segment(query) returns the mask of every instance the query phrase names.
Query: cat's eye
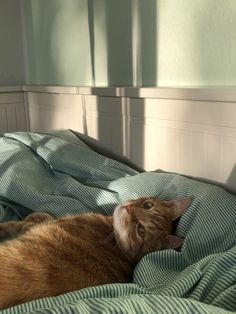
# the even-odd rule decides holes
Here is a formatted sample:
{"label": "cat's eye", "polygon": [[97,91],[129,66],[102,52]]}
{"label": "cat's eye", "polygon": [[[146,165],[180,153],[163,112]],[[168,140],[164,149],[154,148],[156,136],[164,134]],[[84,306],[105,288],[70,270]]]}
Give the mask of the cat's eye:
{"label": "cat's eye", "polygon": [[143,206],[144,209],[149,209],[153,207],[153,203],[148,201],[144,203]]}
{"label": "cat's eye", "polygon": [[139,223],[137,227],[137,232],[140,237],[144,238],[145,234],[145,229],[143,225]]}

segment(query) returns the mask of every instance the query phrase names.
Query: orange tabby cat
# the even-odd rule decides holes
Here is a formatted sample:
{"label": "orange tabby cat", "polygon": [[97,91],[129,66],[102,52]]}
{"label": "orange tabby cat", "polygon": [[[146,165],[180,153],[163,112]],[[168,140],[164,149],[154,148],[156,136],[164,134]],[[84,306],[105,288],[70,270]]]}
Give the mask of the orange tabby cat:
{"label": "orange tabby cat", "polygon": [[20,236],[0,244],[0,309],[2,309],[39,298],[54,296],[86,287],[117,282],[131,282],[133,270],[136,263],[146,254],[153,251],[169,248],[179,248],[184,240],[173,235],[173,223],[187,208],[191,202],[190,197],[170,202],[161,201],[156,198],[144,198],[128,202],[115,208],[113,216],[105,216],[91,213],[56,219],[45,213],[33,213],[20,222],[10,222],[0,224],[0,237]]}

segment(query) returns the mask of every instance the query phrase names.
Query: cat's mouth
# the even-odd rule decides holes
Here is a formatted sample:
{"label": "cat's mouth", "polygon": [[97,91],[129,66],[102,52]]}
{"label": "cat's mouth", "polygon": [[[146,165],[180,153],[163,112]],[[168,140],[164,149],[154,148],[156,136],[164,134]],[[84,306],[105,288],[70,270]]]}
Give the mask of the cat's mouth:
{"label": "cat's mouth", "polygon": [[125,256],[129,259],[130,259],[129,255],[126,253],[130,252],[130,240],[128,236],[128,232],[126,227],[128,219],[128,217],[127,210],[121,205],[120,205],[115,208],[113,215],[113,222],[114,232],[116,239],[118,245]]}
{"label": "cat's mouth", "polygon": [[123,253],[129,261],[133,263],[136,262],[137,248],[137,242],[135,246],[135,244],[131,238],[130,233],[131,235],[131,231],[132,220],[130,216],[127,212],[127,208],[123,205],[124,206],[120,205],[115,208],[113,215],[113,222],[114,232],[117,242],[118,245]]}

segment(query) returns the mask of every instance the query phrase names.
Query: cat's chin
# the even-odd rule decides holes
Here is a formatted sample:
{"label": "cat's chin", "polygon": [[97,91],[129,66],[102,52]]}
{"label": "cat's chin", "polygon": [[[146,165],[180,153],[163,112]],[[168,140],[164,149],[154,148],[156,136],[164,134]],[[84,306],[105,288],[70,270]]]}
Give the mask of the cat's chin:
{"label": "cat's chin", "polygon": [[120,245],[122,243],[121,247],[128,249],[129,247],[129,240],[127,236],[127,230],[123,223],[122,224],[123,219],[126,215],[126,209],[120,205],[116,207],[113,214],[113,224],[115,236],[117,240],[117,241]]}
{"label": "cat's chin", "polygon": [[129,260],[130,263],[134,264],[135,262],[134,256],[135,254],[133,253],[134,249],[131,244],[130,239],[128,235],[128,231],[126,225],[125,227],[124,221],[127,216],[127,212],[126,208],[122,207],[122,205],[120,205],[115,208],[113,215],[113,224],[115,237],[118,245],[120,249],[123,253],[125,257]]}
{"label": "cat's chin", "polygon": [[119,233],[119,229],[120,230],[122,226],[121,225],[122,216],[124,215],[125,208],[122,207],[122,205],[118,205],[115,209],[113,215],[113,221],[114,229],[118,231]]}

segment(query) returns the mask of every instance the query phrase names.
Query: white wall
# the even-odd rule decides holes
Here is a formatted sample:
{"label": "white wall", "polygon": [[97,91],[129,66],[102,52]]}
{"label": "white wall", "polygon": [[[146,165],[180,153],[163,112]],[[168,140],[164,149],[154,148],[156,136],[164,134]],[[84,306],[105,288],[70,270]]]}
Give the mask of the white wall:
{"label": "white wall", "polygon": [[22,0],[24,5],[28,58],[29,63],[27,84],[92,86],[164,86],[179,87],[188,86],[198,87],[207,86],[236,86],[236,43],[235,39],[236,21],[236,0],[46,0]]}
{"label": "white wall", "polygon": [[158,19],[157,17],[158,29],[158,48],[157,52],[158,56],[157,69],[159,86],[234,86],[236,85],[236,42],[235,38],[236,26],[236,0],[158,0]]}
{"label": "white wall", "polygon": [[[23,83],[49,85],[106,86],[169,86],[176,87],[191,86],[195,87],[204,86],[236,86],[236,43],[235,39],[236,21],[236,0],[230,0],[123,0],[0,0],[0,85],[11,85]],[[26,81],[24,75],[24,63],[22,39],[23,33],[25,40],[24,50],[27,54]],[[24,33],[21,26],[21,3],[23,15]]]}
{"label": "white wall", "polygon": [[13,85],[18,85],[24,83],[24,68],[23,45],[22,35],[21,18],[21,13],[20,0],[0,0],[0,86]]}

